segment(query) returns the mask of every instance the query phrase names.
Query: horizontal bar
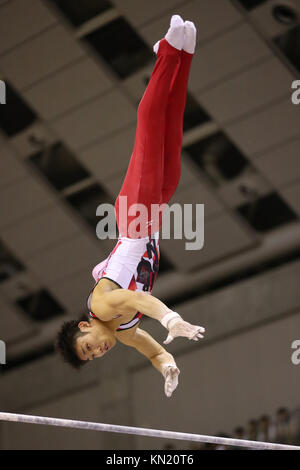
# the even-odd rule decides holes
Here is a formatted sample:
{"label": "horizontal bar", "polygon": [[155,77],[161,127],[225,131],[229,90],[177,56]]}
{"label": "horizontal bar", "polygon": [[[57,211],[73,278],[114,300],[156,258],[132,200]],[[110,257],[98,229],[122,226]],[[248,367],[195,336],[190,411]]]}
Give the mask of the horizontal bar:
{"label": "horizontal bar", "polygon": [[145,428],[132,427],[100,423],[79,421],[75,420],[36,416],[0,412],[0,421],[16,422],[20,423],[37,424],[51,426],[57,426],[69,428],[107,432],[136,435],[141,436],[180,440],[229,446],[242,447],[259,450],[300,450],[300,446],[294,446],[263,442],[236,439],[210,436],[161,430]]}

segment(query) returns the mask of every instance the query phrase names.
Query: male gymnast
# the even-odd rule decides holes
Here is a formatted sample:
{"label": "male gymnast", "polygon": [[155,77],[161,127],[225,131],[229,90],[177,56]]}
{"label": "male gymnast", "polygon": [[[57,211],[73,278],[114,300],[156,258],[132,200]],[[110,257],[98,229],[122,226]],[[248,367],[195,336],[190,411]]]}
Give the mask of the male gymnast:
{"label": "male gymnast", "polygon": [[[165,304],[150,294],[157,276],[159,263],[159,230],[161,226],[161,213],[154,217],[151,208],[153,204],[160,205],[168,203],[175,191],[180,178],[184,112],[186,103],[187,89],[190,69],[196,45],[196,29],[194,23],[182,19],[179,15],[174,15],[171,20],[171,25],[164,39],[155,44],[154,51],[157,55],[157,60],[149,83],[138,108],[136,137],[133,152],[123,185],[115,203],[115,211],[119,232],[119,238],[108,258],[93,269],[93,276],[96,282],[88,300],[88,310],[89,314],[78,320],[64,323],[58,335],[56,345],[65,360],[77,369],[91,359],[102,357],[116,345],[117,340],[136,349],[150,360],[153,365],[165,378],[165,394],[170,397],[178,385],[178,376],[180,372],[173,357],[145,331],[138,327],[143,314],[157,320],[170,332],[163,344],[168,344],[176,337],[184,337],[197,341],[203,337],[204,328],[193,325],[183,320],[179,314],[170,310]],[[121,209],[121,197],[125,197],[129,208],[141,203],[147,210],[148,218],[140,219],[139,232],[132,234],[129,228],[135,217],[129,210],[124,216]]]}

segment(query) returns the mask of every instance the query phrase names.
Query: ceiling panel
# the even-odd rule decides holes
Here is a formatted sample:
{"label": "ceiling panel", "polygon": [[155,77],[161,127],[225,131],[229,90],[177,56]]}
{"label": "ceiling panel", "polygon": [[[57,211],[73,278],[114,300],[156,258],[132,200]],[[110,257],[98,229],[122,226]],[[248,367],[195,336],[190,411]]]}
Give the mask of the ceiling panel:
{"label": "ceiling panel", "polygon": [[296,106],[292,104],[289,98],[288,98],[248,118],[241,120],[236,124],[226,126],[226,131],[236,144],[248,155],[254,155],[266,151],[266,150],[300,134],[300,129],[299,125],[300,119],[300,106]]}
{"label": "ceiling panel", "polygon": [[48,3],[58,15],[64,18],[75,28],[79,28],[84,27],[88,24],[92,22],[96,21],[100,18],[111,12],[113,6],[110,0],[85,0],[84,2],[81,0],[46,0]]}
{"label": "ceiling panel", "polygon": [[[17,312],[16,308],[11,305],[6,304],[3,298],[0,298],[1,307],[0,324],[0,331],[1,339],[7,343],[11,341],[15,341],[19,338],[23,336],[34,332],[32,327],[30,326],[30,322],[28,322],[23,319],[21,314]],[[8,353],[9,344],[7,344],[7,351]]]}
{"label": "ceiling panel", "polygon": [[146,88],[148,81],[150,78],[154,69],[155,64],[156,60],[156,57],[153,53],[153,61],[128,78],[124,80],[122,84],[124,88],[136,101],[136,107],[142,98]]}
{"label": "ceiling panel", "polygon": [[[141,28],[141,33],[150,45],[154,45],[154,43],[165,36],[168,30],[170,22],[170,18],[172,14],[178,14],[182,16],[184,20],[189,20],[194,22],[197,28],[198,32],[197,38],[198,42],[203,42],[240,22],[242,18],[238,10],[234,8],[230,2],[217,0],[201,0],[201,5],[198,0],[188,2],[182,2],[180,5],[164,15],[156,15],[157,19],[146,26]],[[149,8],[152,8],[152,3],[149,3]],[[160,3],[164,5],[165,2]]]}
{"label": "ceiling panel", "polygon": [[123,171],[125,175],[133,150],[136,131],[136,122],[133,125],[117,133],[113,136],[97,143],[78,153],[78,157],[91,172],[98,178],[100,182],[114,175]]}
{"label": "ceiling panel", "polygon": [[0,222],[0,227],[3,228],[16,222],[20,219],[31,217],[33,213],[40,210],[53,203],[53,198],[47,189],[40,184],[37,180],[28,177],[0,190],[0,211],[1,215]]}
{"label": "ceiling panel", "polygon": [[[202,250],[185,250],[185,243],[194,243],[195,240],[190,241],[186,240],[162,240],[161,246],[168,258],[176,267],[179,271],[187,271],[199,268],[205,265],[219,260],[227,256],[232,256],[242,250],[248,249],[255,244],[254,239],[246,229],[229,214],[224,213],[211,218],[205,222],[204,246]],[[200,241],[200,234],[198,238]]]}
{"label": "ceiling panel", "polygon": [[225,33],[213,40],[197,49],[193,61],[190,82],[190,89],[195,92],[199,92],[205,88],[209,88],[214,85],[256,64],[257,62],[270,56],[271,52],[266,44],[248,24],[242,24],[230,31]]}
{"label": "ceiling panel", "polygon": [[27,264],[34,274],[40,278],[42,283],[47,286],[52,285],[57,281],[70,277],[86,268],[90,268],[94,267],[99,259],[105,259],[108,255],[101,249],[100,244],[93,243],[86,235],[77,235],[67,241],[48,248],[47,250],[29,258]]}
{"label": "ceiling panel", "polygon": [[118,16],[114,14],[114,19],[92,31],[82,37],[86,44],[90,46],[96,55],[99,55],[100,61],[106,65],[114,76],[122,80],[134,73],[141,68],[152,59],[153,52],[142,39],[138,33],[123,16]]}
{"label": "ceiling panel", "polygon": [[187,155],[186,152],[182,151],[181,156],[181,174],[179,183],[178,187],[176,191],[178,191],[186,187],[186,186],[193,187],[194,185],[198,185],[200,182],[200,175],[198,170],[195,171],[195,167],[193,163]]}
{"label": "ceiling panel", "polygon": [[[86,58],[60,71],[48,78],[40,82],[25,92],[24,95],[28,101],[38,112],[44,119],[49,120],[67,111],[72,108],[80,105],[90,99],[98,95],[107,91],[113,87],[110,79],[101,70],[93,60]],[[50,89],[53,93],[48,93]]]}
{"label": "ceiling panel", "polygon": [[121,189],[124,179],[125,174],[123,170],[122,172],[118,172],[110,177],[104,180],[101,180],[101,183],[108,193],[112,195],[115,199],[119,193]]}
{"label": "ceiling panel", "polygon": [[272,13],[272,6],[286,3],[290,5],[294,4],[299,6],[298,0],[290,0],[287,2],[278,2],[278,0],[270,0],[261,5],[254,9],[250,12],[250,16],[252,20],[260,29],[266,36],[272,38],[279,35],[284,33],[291,28],[291,25],[287,24],[277,21]]}
{"label": "ceiling panel", "polygon": [[287,184],[298,179],[300,180],[300,159],[299,154],[300,142],[300,138],[298,138],[269,152],[255,159],[253,163],[263,173],[267,176],[268,180],[272,182],[277,188]]}
{"label": "ceiling panel", "polygon": [[34,278],[27,270],[18,272],[15,276],[1,283],[0,284],[0,292],[2,293],[6,300],[10,300],[13,304],[16,299],[30,294],[32,292],[37,291],[41,288],[38,278]]}
{"label": "ceiling panel", "polygon": [[205,208],[205,217],[208,217],[219,212],[224,212],[224,207],[215,197],[212,192],[207,189],[199,180],[196,185],[186,187],[182,189],[178,188],[175,194],[170,201],[170,205],[175,204],[180,204],[183,209],[183,204],[193,204],[193,213],[195,213],[195,204],[204,204]]}
{"label": "ceiling panel", "polygon": [[17,88],[22,89],[31,85],[41,79],[78,59],[83,56],[84,52],[79,43],[60,25],[51,28],[32,40],[26,42],[19,47],[1,57],[1,66],[6,78],[10,80]]}
{"label": "ceiling panel", "polygon": [[251,201],[253,197],[258,198],[265,196],[273,191],[273,187],[265,177],[254,169],[252,166],[247,166],[241,173],[241,174],[230,181],[225,181],[215,190],[218,192],[219,198],[231,208],[237,208],[242,205],[247,204]]}
{"label": "ceiling panel", "polygon": [[[92,269],[86,269],[72,276],[65,280],[63,280],[50,286],[51,290],[55,293],[56,298],[68,309],[68,311],[75,315],[79,314],[83,312],[87,311],[87,300],[88,296],[92,289],[94,285],[94,280],[92,276]],[[103,259],[95,260],[95,265]]]}
{"label": "ceiling panel", "polygon": [[58,138],[50,127],[41,122],[37,121],[25,130],[21,132],[11,139],[10,138],[10,143],[17,153],[19,157],[26,158],[31,155],[41,150],[45,146],[51,145],[57,142]]}
{"label": "ceiling panel", "polygon": [[25,261],[34,254],[44,250],[62,240],[67,239],[78,233],[80,228],[70,216],[67,212],[63,210],[56,204],[51,207],[47,207],[40,213],[31,215],[30,218],[23,219],[7,230],[4,229],[1,234],[3,240],[12,251],[18,255],[19,259]]}
{"label": "ceiling panel", "polygon": [[277,58],[271,57],[264,62],[238,75],[232,79],[204,93],[199,93],[196,97],[199,101],[206,109],[218,122],[222,123],[239,118],[256,109],[268,105],[273,101],[281,97],[286,96],[290,89],[293,76]]}
{"label": "ceiling panel", "polygon": [[32,36],[37,34],[57,22],[57,20],[44,5],[40,0],[18,0],[7,2],[1,9],[0,48],[0,54],[16,46]]}
{"label": "ceiling panel", "polygon": [[163,2],[159,0],[153,0],[150,2],[147,0],[126,0],[126,2],[123,0],[112,0],[112,3],[118,7],[118,11],[126,16],[130,21],[133,25],[138,26],[156,18],[173,7],[174,9],[178,3],[179,5],[183,0],[164,0]]}
{"label": "ceiling panel", "polygon": [[298,182],[294,184],[287,188],[281,190],[280,192],[283,197],[285,200],[300,217],[300,181],[298,181]]}
{"label": "ceiling panel", "polygon": [[20,178],[23,178],[27,175],[23,167],[17,160],[14,154],[4,141],[0,137],[0,187],[7,185]]}
{"label": "ceiling panel", "polygon": [[71,148],[76,150],[83,146],[99,139],[110,133],[115,131],[132,122],[136,122],[136,110],[127,99],[120,91],[116,90],[95,100],[75,111],[56,121],[52,124],[57,133],[63,138]]}

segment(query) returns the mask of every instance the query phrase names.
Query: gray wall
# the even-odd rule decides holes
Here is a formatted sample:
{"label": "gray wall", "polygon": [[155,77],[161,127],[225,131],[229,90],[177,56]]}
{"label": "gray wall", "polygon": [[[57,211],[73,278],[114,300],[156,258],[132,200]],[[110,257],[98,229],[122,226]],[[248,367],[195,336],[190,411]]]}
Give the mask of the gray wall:
{"label": "gray wall", "polygon": [[[167,347],[176,357],[181,372],[179,388],[172,399],[165,398],[163,392],[163,379],[141,355],[121,344],[104,359],[90,364],[79,374],[70,370],[55,357],[48,357],[0,377],[0,406],[2,410],[128,425],[145,426],[191,432],[212,434],[231,431],[236,426],[246,424],[248,419],[258,417],[263,413],[273,414],[279,406],[297,407],[300,403],[300,368],[291,363],[291,342],[300,338],[300,295],[298,284],[300,265],[298,261],[178,306],[177,310],[188,320],[202,324],[207,328],[206,340],[198,344],[179,339]],[[101,448],[112,449],[161,448],[166,442],[153,439],[34,426],[2,423],[0,427],[0,449],[96,449]],[[159,342],[164,339],[166,332],[157,322],[145,319],[141,326],[151,333]],[[178,442],[177,447],[183,449],[191,445]]]}
{"label": "gray wall", "polygon": [[[231,433],[237,425],[246,425],[249,418],[257,418],[266,413],[274,416],[279,407],[286,405],[294,409],[300,404],[300,368],[291,363],[291,344],[300,329],[300,311],[299,314],[250,331],[199,349],[195,345],[195,351],[179,356],[178,363],[181,370],[179,390],[171,401],[159,395],[162,386],[161,381],[147,370],[142,370],[133,374],[133,403],[134,415],[144,427],[167,428],[179,431],[207,434]],[[138,438],[138,448],[151,448],[152,443],[147,442],[144,438]],[[153,400],[150,413],[145,405],[145,401],[150,389]],[[163,444],[158,441],[155,445]]]}

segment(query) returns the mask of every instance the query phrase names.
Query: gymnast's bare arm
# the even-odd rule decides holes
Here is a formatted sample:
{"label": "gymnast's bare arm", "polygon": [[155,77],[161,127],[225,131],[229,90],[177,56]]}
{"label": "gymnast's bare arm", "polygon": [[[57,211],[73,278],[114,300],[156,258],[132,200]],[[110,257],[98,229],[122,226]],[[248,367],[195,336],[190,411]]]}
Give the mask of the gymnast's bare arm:
{"label": "gymnast's bare arm", "polygon": [[167,397],[171,397],[178,384],[178,376],[180,372],[172,355],[167,352],[161,345],[152,338],[152,336],[145,331],[139,328],[137,328],[132,334],[128,334],[128,331],[120,332],[117,336],[118,340],[127,345],[133,347],[138,351],[149,359],[154,367],[162,374],[165,379],[165,393]]}
{"label": "gymnast's bare arm", "polygon": [[176,312],[172,312],[165,304],[158,299],[148,293],[139,291],[133,291],[125,289],[116,289],[112,291],[104,293],[98,293],[95,288],[91,303],[91,307],[94,314],[102,321],[111,321],[117,314],[128,318],[129,315],[134,315],[137,311],[161,322],[168,330],[169,334],[164,344],[168,344],[176,337],[185,337],[197,341],[204,336],[202,334],[206,330],[199,326],[193,325],[183,320]]}

